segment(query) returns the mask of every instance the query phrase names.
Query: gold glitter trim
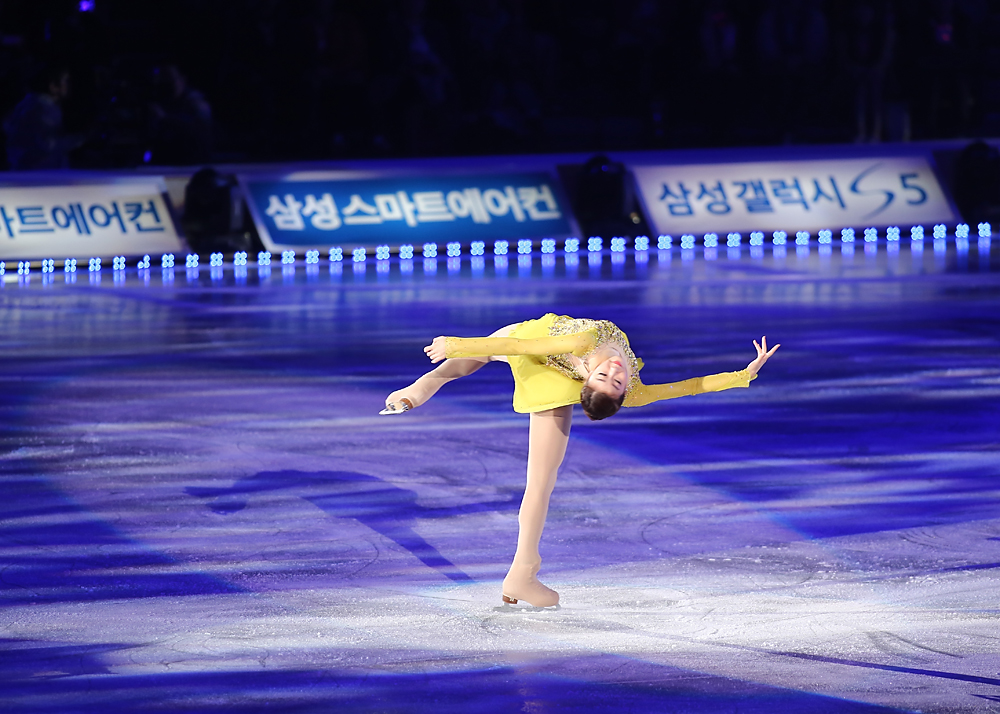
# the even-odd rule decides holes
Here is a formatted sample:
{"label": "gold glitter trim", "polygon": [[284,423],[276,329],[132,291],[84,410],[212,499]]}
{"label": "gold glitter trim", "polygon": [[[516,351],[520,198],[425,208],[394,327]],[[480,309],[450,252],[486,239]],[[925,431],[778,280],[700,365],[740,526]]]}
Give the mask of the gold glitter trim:
{"label": "gold glitter trim", "polygon": [[[605,320],[595,320],[583,318],[576,319],[557,315],[549,329],[549,336],[563,336],[592,330],[597,334],[594,348],[580,357],[585,361],[603,346],[609,344],[618,348],[628,361],[629,380],[625,392],[627,396],[639,382],[640,363],[630,347],[627,336],[612,322]],[[584,381],[566,355],[551,355],[546,359],[546,364],[568,377],[577,381]]]}

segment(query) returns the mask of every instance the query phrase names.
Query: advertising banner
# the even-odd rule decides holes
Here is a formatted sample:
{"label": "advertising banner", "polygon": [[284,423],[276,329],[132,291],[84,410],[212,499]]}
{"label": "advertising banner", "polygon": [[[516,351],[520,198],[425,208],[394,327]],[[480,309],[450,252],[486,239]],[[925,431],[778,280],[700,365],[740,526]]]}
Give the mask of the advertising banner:
{"label": "advertising banner", "polygon": [[272,252],[283,249],[415,244],[497,239],[555,237],[571,233],[569,210],[552,175],[544,172],[534,173],[373,178],[311,177],[307,180],[278,180],[245,176],[240,178],[263,243]]}
{"label": "advertising banner", "polygon": [[687,165],[632,166],[650,223],[660,234],[744,231],[791,231],[898,225],[946,223],[958,220],[926,157],[920,156],[874,158]]}
{"label": "advertising banner", "polygon": [[165,185],[161,178],[95,183],[7,188],[0,187],[0,259],[73,258],[84,259],[95,256],[134,255],[184,251],[164,197]]}

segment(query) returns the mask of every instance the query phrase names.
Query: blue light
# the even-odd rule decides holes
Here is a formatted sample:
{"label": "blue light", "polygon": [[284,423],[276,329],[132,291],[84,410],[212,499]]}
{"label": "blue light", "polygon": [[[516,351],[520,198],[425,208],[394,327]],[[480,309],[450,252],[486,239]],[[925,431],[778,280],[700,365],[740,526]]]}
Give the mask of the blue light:
{"label": "blue light", "polygon": [[185,264],[187,268],[194,268],[198,267],[199,263],[199,256],[196,254],[188,254],[186,257],[186,262]]}
{"label": "blue light", "polygon": [[281,252],[281,261],[282,265],[290,265],[295,263],[296,259],[296,254],[294,250],[286,250]]}
{"label": "blue light", "polygon": [[852,228],[845,228],[841,230],[841,242],[851,244],[855,242],[855,230]]}
{"label": "blue light", "polygon": [[681,246],[682,250],[689,250],[694,248],[695,240],[694,235],[690,234],[685,234],[681,236]]}
{"label": "blue light", "polygon": [[764,243],[764,233],[759,231],[755,231],[750,233],[750,246],[762,246]]}
{"label": "blue light", "polygon": [[362,247],[358,247],[352,250],[352,259],[354,263],[360,263],[366,261],[367,255],[366,248]]}
{"label": "blue light", "polygon": [[399,257],[404,260],[409,260],[413,258],[414,253],[414,249],[412,245],[408,244],[400,245],[399,253]]}
{"label": "blue light", "polygon": [[706,233],[703,237],[703,243],[705,248],[715,248],[718,244],[718,235],[715,233]]}
{"label": "blue light", "polygon": [[4,261],[0,261],[0,276],[1,276],[5,275],[6,269],[6,264]]}
{"label": "blue light", "polygon": [[483,256],[485,253],[485,241],[475,241],[470,244],[470,252],[472,256]]}
{"label": "blue light", "polygon": [[[144,255],[144,256],[137,265],[137,268],[141,270],[149,269],[151,265],[151,260],[149,255]],[[76,262],[74,259],[73,264],[75,269]]]}
{"label": "blue light", "polygon": [[521,239],[517,241],[517,250],[518,254],[523,255],[527,255],[531,253],[533,247],[531,239]]}
{"label": "blue light", "polygon": [[877,229],[873,227],[869,227],[864,230],[864,241],[867,243],[876,242],[878,237]]}
{"label": "blue light", "polygon": [[936,224],[933,229],[933,239],[942,239],[946,238],[947,234],[947,227],[943,224]]}
{"label": "blue light", "polygon": [[18,266],[18,275],[26,275],[30,274],[30,262],[26,261],[19,261]]}
{"label": "blue light", "polygon": [[787,233],[784,231],[775,231],[772,235],[772,241],[773,245],[781,246],[786,244],[787,240]]}
{"label": "blue light", "polygon": [[614,253],[621,253],[625,251],[626,247],[626,243],[625,238],[621,237],[612,237],[611,242],[611,251]]}
{"label": "blue light", "polygon": [[498,240],[494,242],[493,251],[494,255],[502,256],[507,255],[509,246],[508,242],[505,240]]}
{"label": "blue light", "polygon": [[[64,260],[63,269],[65,273],[75,273],[77,269],[77,260],[72,258]],[[145,257],[148,259],[148,256]]]}
{"label": "blue light", "polygon": [[247,264],[248,257],[246,251],[239,251],[234,254],[234,266],[245,267]]}
{"label": "blue light", "polygon": [[452,258],[457,257],[461,255],[461,244],[458,242],[449,242],[446,246],[446,253],[447,257]]}
{"label": "blue light", "polygon": [[986,238],[991,237],[991,224],[987,222],[983,222],[978,224],[978,236]]}
{"label": "blue light", "polygon": [[45,273],[50,273],[54,272],[55,262],[53,259],[44,259],[41,264],[42,272]]}
{"label": "blue light", "polygon": [[900,230],[898,226],[892,226],[887,229],[886,236],[887,240],[892,242],[899,241],[900,237]]}
{"label": "blue light", "polygon": [[598,236],[593,236],[588,238],[588,251],[593,252],[597,252],[603,250],[603,238]]}
{"label": "blue light", "polygon": [[742,239],[742,234],[734,232],[727,235],[727,247],[739,247],[741,243]]}
{"label": "blue light", "polygon": [[916,225],[911,227],[910,232],[911,240],[918,241],[922,241],[924,238],[924,227],[921,225]]}
{"label": "blue light", "polygon": [[671,235],[662,234],[657,237],[657,246],[658,250],[667,250],[671,249],[673,239]]}
{"label": "blue light", "polygon": [[[437,257],[438,251],[436,243],[425,243],[422,247],[422,254],[424,258],[433,258]],[[436,263],[435,265],[435,271],[436,269]]]}
{"label": "blue light", "polygon": [[823,229],[818,232],[818,241],[820,244],[827,245],[832,243],[832,231],[828,229]]}
{"label": "blue light", "polygon": [[969,228],[968,224],[963,223],[957,225],[955,230],[955,234],[956,238],[964,239],[968,238],[969,234]]}
{"label": "blue light", "polygon": [[390,255],[390,247],[387,245],[381,245],[376,247],[376,260],[385,260],[389,259]]}
{"label": "blue light", "polygon": [[634,239],[634,249],[637,251],[645,251],[649,249],[649,240],[648,236],[642,235],[644,236],[636,236]]}
{"label": "blue light", "polygon": [[161,255],[161,267],[166,268],[170,268],[174,267],[175,262],[175,258],[173,254],[167,254]]}
{"label": "blue light", "polygon": [[566,238],[564,245],[564,253],[575,253],[579,251],[580,243],[579,238]]}
{"label": "blue light", "polygon": [[257,256],[257,262],[258,266],[270,266],[272,254],[268,251],[260,251]]}
{"label": "blue light", "polygon": [[556,249],[556,243],[555,239],[549,238],[544,238],[541,242],[541,252],[544,254],[551,254],[555,253]]}
{"label": "blue light", "polygon": [[89,272],[99,272],[101,269],[101,258],[97,257],[89,259]]}
{"label": "blue light", "polygon": [[807,231],[797,231],[795,241],[796,245],[801,246],[808,245],[810,241],[811,234]]}

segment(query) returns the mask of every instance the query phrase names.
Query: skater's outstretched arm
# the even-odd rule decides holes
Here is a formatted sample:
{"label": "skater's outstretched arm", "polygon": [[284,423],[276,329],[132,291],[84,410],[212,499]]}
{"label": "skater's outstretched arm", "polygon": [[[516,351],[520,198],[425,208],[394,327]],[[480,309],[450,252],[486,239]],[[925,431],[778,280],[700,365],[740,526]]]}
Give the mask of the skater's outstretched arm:
{"label": "skater's outstretched arm", "polygon": [[759,370],[767,360],[781,345],[776,345],[769,350],[767,348],[766,337],[759,343],[754,339],[757,356],[745,369],[734,372],[729,372],[694,378],[678,382],[654,385],[646,385],[639,381],[629,392],[624,402],[624,406],[629,407],[643,406],[657,401],[739,387],[748,387],[751,380],[755,379]]}
{"label": "skater's outstretched arm", "polygon": [[[428,400],[445,384],[458,378],[470,375],[490,361],[488,356],[448,359],[407,387],[393,392],[386,399],[386,409],[381,413],[388,414],[397,414],[419,406]],[[517,325],[508,325],[494,332],[488,339],[500,339],[506,337]]]}
{"label": "skater's outstretched arm", "polygon": [[542,355],[554,355],[572,353],[580,357],[596,347],[597,336],[593,329],[574,334],[551,337],[530,338],[526,339],[505,337],[471,338],[445,337],[436,337],[431,345],[425,347],[425,352],[433,363],[452,358],[465,358],[481,356]]}

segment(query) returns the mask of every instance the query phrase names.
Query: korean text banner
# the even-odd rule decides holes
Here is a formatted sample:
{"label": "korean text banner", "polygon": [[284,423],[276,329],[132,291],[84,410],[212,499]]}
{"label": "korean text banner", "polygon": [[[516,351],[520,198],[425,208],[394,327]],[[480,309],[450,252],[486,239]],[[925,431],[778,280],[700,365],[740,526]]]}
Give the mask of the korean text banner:
{"label": "korean text banner", "polygon": [[552,177],[545,172],[535,173],[437,177],[286,181],[264,180],[244,176],[243,181],[262,240],[271,251],[292,247],[364,246],[382,244],[396,245],[438,242],[562,236],[571,232],[567,211]]}
{"label": "korean text banner", "polygon": [[0,259],[33,258],[79,258],[183,251],[163,195],[166,188],[161,178],[148,180],[95,184],[0,188]]}
{"label": "korean text banner", "polygon": [[632,167],[651,223],[660,234],[742,231],[790,231],[897,225],[902,226],[953,221],[957,218],[925,156],[886,158]]}

